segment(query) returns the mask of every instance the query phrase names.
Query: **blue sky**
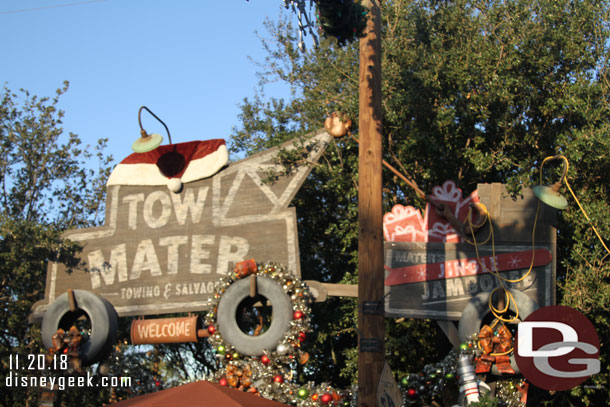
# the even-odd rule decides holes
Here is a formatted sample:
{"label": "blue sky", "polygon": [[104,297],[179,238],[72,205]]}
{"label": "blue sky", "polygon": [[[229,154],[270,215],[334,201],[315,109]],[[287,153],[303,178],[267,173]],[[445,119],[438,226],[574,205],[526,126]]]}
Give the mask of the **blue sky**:
{"label": "blue sky", "polygon": [[[93,145],[99,137],[109,138],[107,153],[114,155],[115,163],[131,153],[131,144],[139,135],[137,113],[140,105],[146,105],[168,125],[174,142],[220,138],[228,139],[232,128],[238,125],[239,104],[244,98],[253,96],[257,85],[256,66],[248,57],[262,62],[264,55],[260,40],[254,32],[267,36],[263,23],[266,17],[276,20],[284,8],[283,0],[175,0],[106,0],[88,1],[66,0],[1,0],[0,5],[0,37],[2,41],[2,61],[0,65],[0,84],[6,84],[12,90],[24,88],[39,96],[52,96],[65,80],[70,81],[70,90],[60,98],[60,108],[66,112],[63,128],[79,135],[85,143]],[[150,116],[143,112],[144,127],[150,132],[159,132],[167,140],[163,127]],[[265,90],[268,96],[289,96],[287,86],[273,86]]]}

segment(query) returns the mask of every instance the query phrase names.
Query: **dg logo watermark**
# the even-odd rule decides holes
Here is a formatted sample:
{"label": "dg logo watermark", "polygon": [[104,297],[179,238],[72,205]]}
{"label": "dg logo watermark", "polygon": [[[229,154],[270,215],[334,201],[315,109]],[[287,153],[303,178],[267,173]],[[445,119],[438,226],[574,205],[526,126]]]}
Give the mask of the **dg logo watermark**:
{"label": "dg logo watermark", "polygon": [[524,321],[519,324],[515,345],[515,360],[521,372],[527,380],[539,388],[558,391],[567,390],[579,385],[593,374],[599,373],[600,369],[599,352],[599,338],[592,323],[581,312],[566,306],[548,306],[539,309],[530,314]]}

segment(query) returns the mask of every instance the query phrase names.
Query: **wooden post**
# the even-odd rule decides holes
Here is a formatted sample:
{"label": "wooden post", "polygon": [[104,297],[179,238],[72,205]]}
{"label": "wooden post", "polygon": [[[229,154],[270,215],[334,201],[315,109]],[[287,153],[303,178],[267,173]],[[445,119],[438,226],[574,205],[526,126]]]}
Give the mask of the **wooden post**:
{"label": "wooden post", "polygon": [[359,340],[358,375],[358,407],[375,407],[377,402],[377,391],[385,360],[384,341],[384,316],[382,299],[384,294],[384,272],[382,218],[382,123],[381,86],[381,17],[379,0],[369,0],[362,2],[370,11],[364,38],[360,38],[359,111],[359,130],[360,136],[359,159],[359,252],[358,312]]}

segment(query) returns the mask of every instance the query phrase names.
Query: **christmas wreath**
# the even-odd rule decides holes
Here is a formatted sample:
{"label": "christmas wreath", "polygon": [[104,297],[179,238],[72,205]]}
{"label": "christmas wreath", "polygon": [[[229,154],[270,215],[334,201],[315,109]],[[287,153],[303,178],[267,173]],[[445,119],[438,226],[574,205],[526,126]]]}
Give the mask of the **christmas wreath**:
{"label": "christmas wreath", "polygon": [[[221,368],[214,373],[213,380],[220,384],[258,395],[284,403],[303,407],[326,406],[351,406],[351,395],[347,392],[337,392],[325,383],[318,385],[310,382],[301,386],[293,381],[296,366],[307,364],[310,355],[301,348],[310,330],[311,304],[314,298],[307,285],[281,265],[273,263],[258,264],[252,259],[237,264],[233,273],[220,281],[219,286],[210,300],[210,310],[205,319],[209,334],[208,341],[215,351]],[[264,318],[270,303],[273,310],[271,323]],[[287,312],[291,317],[285,325],[283,319]],[[286,327],[279,336],[277,327]],[[278,309],[286,304],[289,309]]]}

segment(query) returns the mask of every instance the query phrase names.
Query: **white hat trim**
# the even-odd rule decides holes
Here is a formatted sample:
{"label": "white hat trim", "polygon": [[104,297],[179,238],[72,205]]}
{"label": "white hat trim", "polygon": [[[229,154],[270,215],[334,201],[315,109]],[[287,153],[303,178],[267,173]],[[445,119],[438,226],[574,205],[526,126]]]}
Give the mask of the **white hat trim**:
{"label": "white hat trim", "polygon": [[[156,164],[118,164],[110,175],[107,182],[106,186],[119,185],[131,185],[152,186],[167,185],[169,178],[163,175]],[[217,150],[201,158],[191,161],[188,165],[181,179],[182,183],[186,183],[209,177],[218,172],[228,162],[228,151],[225,145],[221,145]]]}

